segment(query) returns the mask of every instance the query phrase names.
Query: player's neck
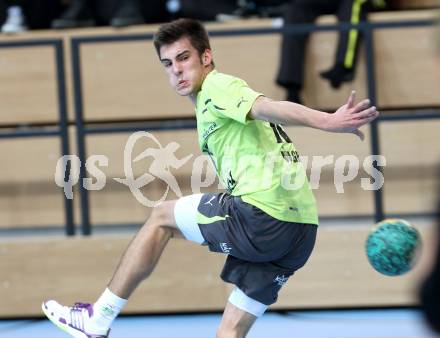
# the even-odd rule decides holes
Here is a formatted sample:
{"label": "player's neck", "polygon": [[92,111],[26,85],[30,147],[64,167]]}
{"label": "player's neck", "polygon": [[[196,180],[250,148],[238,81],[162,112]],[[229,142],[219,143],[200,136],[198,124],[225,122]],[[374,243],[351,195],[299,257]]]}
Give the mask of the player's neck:
{"label": "player's neck", "polygon": [[213,66],[209,66],[204,74],[199,88],[188,96],[194,106],[196,106],[198,93],[201,91],[204,82],[209,73],[214,70],[214,68]]}

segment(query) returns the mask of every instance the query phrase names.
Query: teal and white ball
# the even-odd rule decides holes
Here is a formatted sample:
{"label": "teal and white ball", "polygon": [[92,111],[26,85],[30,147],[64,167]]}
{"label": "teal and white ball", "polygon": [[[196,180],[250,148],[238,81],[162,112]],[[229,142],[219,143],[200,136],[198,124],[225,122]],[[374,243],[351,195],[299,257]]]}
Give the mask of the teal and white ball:
{"label": "teal and white ball", "polygon": [[365,248],[368,259],[373,268],[382,274],[389,276],[398,276],[410,271],[416,262],[419,250],[421,246],[421,240],[419,232],[411,224],[404,220],[398,219],[386,219],[375,226],[370,232],[367,239]]}

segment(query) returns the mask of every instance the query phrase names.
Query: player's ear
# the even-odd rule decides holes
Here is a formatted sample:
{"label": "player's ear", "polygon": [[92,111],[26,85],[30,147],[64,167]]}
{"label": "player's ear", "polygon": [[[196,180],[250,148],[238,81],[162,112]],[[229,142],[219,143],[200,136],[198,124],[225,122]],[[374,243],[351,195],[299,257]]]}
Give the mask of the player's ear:
{"label": "player's ear", "polygon": [[203,54],[202,57],[202,62],[204,66],[207,66],[211,64],[212,60],[212,53],[211,49],[206,49]]}

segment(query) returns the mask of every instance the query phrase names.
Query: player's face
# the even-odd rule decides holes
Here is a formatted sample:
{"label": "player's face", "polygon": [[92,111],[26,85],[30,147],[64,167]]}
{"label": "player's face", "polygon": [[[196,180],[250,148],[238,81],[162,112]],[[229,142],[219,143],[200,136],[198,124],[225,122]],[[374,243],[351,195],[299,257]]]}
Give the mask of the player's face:
{"label": "player's face", "polygon": [[187,37],[184,37],[171,44],[162,46],[160,49],[160,58],[165,70],[171,85],[179,95],[184,96],[193,95],[197,93],[200,89],[204,79],[210,69],[210,65],[212,60],[211,51],[207,50],[200,56],[197,50],[192,45]]}

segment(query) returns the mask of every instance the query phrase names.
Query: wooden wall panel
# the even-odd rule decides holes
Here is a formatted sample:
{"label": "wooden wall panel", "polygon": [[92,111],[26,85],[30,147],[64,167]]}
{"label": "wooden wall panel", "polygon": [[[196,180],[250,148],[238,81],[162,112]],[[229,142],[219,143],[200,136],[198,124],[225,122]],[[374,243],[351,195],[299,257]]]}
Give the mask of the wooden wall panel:
{"label": "wooden wall panel", "polygon": [[192,116],[194,109],[188,99],[183,99],[176,95],[170,86],[155,52],[151,41],[143,41],[143,42],[89,45],[83,47],[83,59],[85,118],[101,120],[159,118],[167,117]]}
{"label": "wooden wall panel", "polygon": [[42,226],[57,224],[64,224],[62,195],[60,190],[55,184],[54,178],[56,163],[60,155],[60,141],[56,138],[42,138],[38,139],[28,139],[0,140],[0,153],[2,157],[0,185],[0,227],[23,226],[37,225]]}
{"label": "wooden wall panel", "polygon": [[57,88],[55,82],[55,53],[52,47],[28,47],[26,48],[0,49],[0,108],[1,124],[23,124],[34,121],[42,122],[55,121],[58,117],[57,94]]}
{"label": "wooden wall panel", "polygon": [[[55,299],[64,303],[72,303],[76,301],[94,301],[106,286],[119,259],[130,238],[127,234],[86,238],[68,239],[64,238],[20,239],[0,242],[0,317],[41,316],[40,304],[45,299]],[[283,289],[278,303],[274,308],[294,309],[301,308],[382,306],[412,306],[417,304],[416,289],[432,259],[433,247],[432,227],[427,224],[417,225],[423,236],[423,248],[420,261],[414,270],[402,277],[386,277],[377,273],[369,266],[364,253],[364,243],[369,227],[363,224],[352,226],[348,225],[329,227],[322,226],[319,230],[316,248],[308,264],[301,270],[297,272]],[[140,286],[131,299],[124,313],[142,313],[221,310],[226,302],[231,287],[223,283],[218,276],[225,258],[222,254],[207,253],[207,249],[181,240],[174,240],[166,250],[151,278]]]}

